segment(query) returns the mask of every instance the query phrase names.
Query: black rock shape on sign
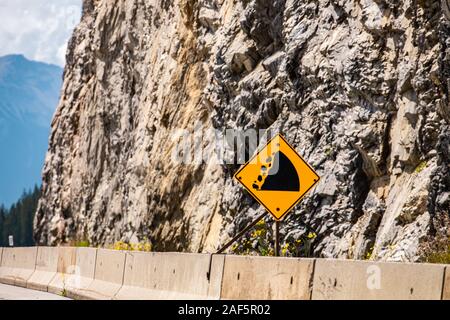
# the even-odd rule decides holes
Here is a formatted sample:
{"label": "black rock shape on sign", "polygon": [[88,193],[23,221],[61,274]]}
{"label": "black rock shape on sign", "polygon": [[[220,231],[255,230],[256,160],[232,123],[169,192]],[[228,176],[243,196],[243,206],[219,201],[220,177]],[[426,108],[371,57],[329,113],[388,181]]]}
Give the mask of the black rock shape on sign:
{"label": "black rock shape on sign", "polygon": [[296,170],[294,166],[286,155],[279,150],[274,156],[273,163],[269,171],[268,175],[260,189],[262,191],[293,191],[297,192],[300,191],[300,183],[298,175]]}

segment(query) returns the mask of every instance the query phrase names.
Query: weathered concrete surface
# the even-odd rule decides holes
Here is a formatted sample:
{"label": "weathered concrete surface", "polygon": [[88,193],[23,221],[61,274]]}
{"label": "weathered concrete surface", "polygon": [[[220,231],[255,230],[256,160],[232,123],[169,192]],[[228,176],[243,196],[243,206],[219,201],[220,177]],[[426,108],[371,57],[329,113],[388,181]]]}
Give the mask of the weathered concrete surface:
{"label": "weathered concrete surface", "polygon": [[192,254],[170,253],[147,253],[127,252],[125,271],[124,285],[115,297],[117,299],[131,299],[135,300],[142,299],[187,299],[203,300],[206,299],[219,299],[224,260],[223,255]]}
{"label": "weathered concrete surface", "polygon": [[62,288],[67,296],[73,299],[82,299],[84,293],[88,290],[89,286],[93,283],[95,274],[96,263],[97,255],[97,249],[93,248],[77,248],[76,253],[76,262],[73,271],[68,274],[63,280]]}
{"label": "weathered concrete surface", "polygon": [[258,257],[226,256],[222,285],[221,298],[224,299],[303,299],[308,300],[311,296],[311,285],[314,263],[313,259],[280,258]]}
{"label": "weathered concrete surface", "polygon": [[447,265],[446,268],[444,285],[442,297],[443,300],[450,300],[450,265]]}
{"label": "weathered concrete surface", "polygon": [[68,298],[44,292],[13,286],[2,284],[0,284],[0,300],[69,300]]}
{"label": "weathered concrete surface", "polygon": [[[104,300],[108,300],[114,298],[114,297],[120,289],[123,283],[124,270],[125,264],[125,252],[121,251],[108,250],[104,249],[97,249],[97,256],[96,260],[94,280],[87,289],[76,290],[79,297],[83,299]],[[159,278],[162,275],[158,275]]]}
{"label": "weathered concrete surface", "polygon": [[27,288],[37,290],[44,291],[48,291],[48,286],[51,281],[55,276],[57,271],[58,259],[58,248],[50,247],[38,247],[35,271],[27,282]]}
{"label": "weathered concrete surface", "polygon": [[[0,248],[0,282],[42,290],[77,299],[261,299],[385,299],[450,299],[450,265],[373,262],[348,260],[308,259],[197,254],[128,252],[89,248],[40,248]],[[4,298],[5,294],[0,285],[0,299]]]}
{"label": "weathered concrete surface", "polygon": [[413,300],[420,299],[440,300],[442,291],[445,265],[397,263],[380,263],[361,261],[347,261],[339,260],[317,259],[315,267],[314,274],[312,300],[334,300],[339,299],[350,300],[355,299],[362,300],[381,299],[386,300],[409,299]]}
{"label": "weathered concrete surface", "polygon": [[6,284],[18,286],[25,287],[28,280],[34,272],[35,268],[37,253],[37,247],[32,247],[28,248],[4,248],[2,256],[3,256],[0,269],[0,282]]}
{"label": "weathered concrete surface", "polygon": [[[65,288],[71,284],[75,283],[74,275],[79,275],[79,266],[77,269],[76,258],[77,248],[71,247],[59,247],[58,250],[58,257],[56,275],[51,281],[48,286],[48,292],[59,294],[66,294]],[[95,258],[95,252],[94,255]]]}

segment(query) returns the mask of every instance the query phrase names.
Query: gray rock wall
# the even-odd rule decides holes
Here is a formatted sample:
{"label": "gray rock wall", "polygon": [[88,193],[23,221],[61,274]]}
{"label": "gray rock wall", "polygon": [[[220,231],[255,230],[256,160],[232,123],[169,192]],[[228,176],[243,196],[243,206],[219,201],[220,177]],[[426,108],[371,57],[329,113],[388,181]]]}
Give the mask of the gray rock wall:
{"label": "gray rock wall", "polygon": [[[282,236],[296,238],[307,232],[302,220],[317,231],[314,247],[314,255],[329,257],[364,258],[370,251],[372,259],[395,260],[418,260],[420,243],[431,237],[449,232],[450,192],[450,107],[448,98],[450,66],[450,1],[334,0],[307,1],[291,0],[151,0],[85,0],[82,20],[70,41],[62,98],[53,122],[49,149],[43,174],[43,194],[35,220],[35,237],[39,243],[52,244],[87,238],[92,244],[102,245],[116,241],[152,241],[156,250],[200,251],[212,252],[264,210],[231,179],[239,165],[196,161],[187,165],[171,162],[171,155],[178,144],[173,138],[175,129],[193,130],[196,123],[225,134],[227,129],[268,129],[281,132],[323,177],[320,185],[300,204],[283,224]],[[201,142],[206,149],[214,146],[214,136],[209,132]]]}

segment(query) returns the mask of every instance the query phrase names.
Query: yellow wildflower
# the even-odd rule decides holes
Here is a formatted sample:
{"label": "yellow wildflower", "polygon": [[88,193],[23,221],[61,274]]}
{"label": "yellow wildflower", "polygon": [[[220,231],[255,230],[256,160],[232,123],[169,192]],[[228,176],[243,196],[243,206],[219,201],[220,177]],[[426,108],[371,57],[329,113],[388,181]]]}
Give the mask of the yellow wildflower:
{"label": "yellow wildflower", "polygon": [[307,237],[309,238],[307,239],[312,239],[316,238],[317,235],[313,232],[310,232]]}

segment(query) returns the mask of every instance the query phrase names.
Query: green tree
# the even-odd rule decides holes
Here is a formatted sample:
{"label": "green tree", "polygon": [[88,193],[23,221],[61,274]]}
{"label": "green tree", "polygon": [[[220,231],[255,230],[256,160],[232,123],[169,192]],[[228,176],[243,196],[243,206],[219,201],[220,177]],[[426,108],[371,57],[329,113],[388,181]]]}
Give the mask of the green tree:
{"label": "green tree", "polygon": [[2,246],[4,238],[5,238],[4,233],[4,227],[6,211],[5,207],[2,204],[0,207],[0,246]]}
{"label": "green tree", "polygon": [[40,196],[40,189],[36,185],[33,190],[25,191],[19,200],[8,209],[4,209],[4,205],[0,207],[0,246],[8,246],[8,236],[13,234],[14,240],[14,246],[30,246],[34,245],[33,234],[33,222],[38,203]]}

